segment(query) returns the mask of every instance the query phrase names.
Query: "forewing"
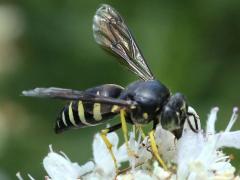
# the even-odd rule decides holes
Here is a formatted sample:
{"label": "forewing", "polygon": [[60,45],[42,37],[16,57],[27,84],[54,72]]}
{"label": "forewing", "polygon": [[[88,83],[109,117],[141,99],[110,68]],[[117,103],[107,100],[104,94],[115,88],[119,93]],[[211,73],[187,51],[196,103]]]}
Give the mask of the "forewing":
{"label": "forewing", "polygon": [[118,60],[127,67],[142,79],[145,80],[150,80],[154,78],[149,68],[134,39],[120,14],[113,8],[111,6],[104,4],[97,10],[93,20],[93,34],[95,39],[97,43],[114,53],[118,55],[123,59]]}
{"label": "forewing", "polygon": [[116,105],[124,107],[129,107],[129,108],[135,105],[135,102],[118,99],[113,98],[109,97],[100,96],[95,94],[88,93],[84,91],[80,91],[69,89],[58,88],[54,87],[49,87],[51,88],[37,88],[30,90],[24,91],[23,90],[22,95],[31,97],[48,98],[62,99],[69,100],[81,100],[85,102],[102,103],[107,104]]}

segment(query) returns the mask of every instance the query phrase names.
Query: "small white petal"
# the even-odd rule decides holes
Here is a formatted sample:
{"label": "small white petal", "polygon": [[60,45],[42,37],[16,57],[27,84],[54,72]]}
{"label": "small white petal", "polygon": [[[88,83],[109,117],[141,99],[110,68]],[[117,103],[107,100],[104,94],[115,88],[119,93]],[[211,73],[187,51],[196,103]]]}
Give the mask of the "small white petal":
{"label": "small white petal", "polygon": [[80,167],[78,163],[72,163],[73,169],[74,167],[76,171],[77,171],[79,175],[80,176],[84,175],[94,170],[95,166],[95,164],[91,161],[86,162],[83,166],[82,164]]}
{"label": "small white petal", "polygon": [[158,162],[154,162],[153,166],[154,166],[153,172],[153,176],[154,176],[158,179],[169,179],[171,177],[171,173],[169,171],[165,171],[163,168],[158,165]]}
{"label": "small white petal", "polygon": [[211,165],[210,170],[217,173],[222,172],[231,172],[233,175],[235,171],[235,168],[230,164],[232,163],[226,162],[217,162],[219,163],[215,163]]}
{"label": "small white petal", "polygon": [[139,180],[151,180],[154,178],[152,178],[150,173],[149,173],[145,171],[139,170],[135,173],[134,174],[134,179]]}
{"label": "small white petal", "polygon": [[[99,134],[96,134],[94,138],[93,145],[93,152],[94,160],[97,166],[97,168],[101,170],[104,174],[109,175],[114,175],[115,173],[115,169],[114,162],[110,154],[108,149],[107,149],[106,145]],[[117,134],[114,132],[112,133],[107,134],[107,137],[110,142],[112,145],[112,150],[116,158],[117,147],[119,139],[118,138]]]}
{"label": "small white petal", "polygon": [[132,174],[128,173],[129,174],[119,175],[117,178],[117,180],[133,180],[133,178],[134,178]]}
{"label": "small white petal", "polygon": [[142,170],[136,170],[138,171],[131,172],[124,175],[121,175],[117,177],[117,180],[153,180],[153,178],[150,173],[150,172]]}
{"label": "small white petal", "polygon": [[192,161],[189,165],[189,167],[190,173],[188,179],[191,180],[204,179],[208,179],[207,176],[208,178],[208,174],[207,169],[203,163],[204,162],[197,160]]}
{"label": "small white petal", "polygon": [[209,115],[207,123],[207,127],[206,131],[207,135],[213,135],[215,132],[215,123],[217,119],[217,114],[219,110],[219,109],[220,108],[216,107],[212,109]]}
{"label": "small white petal", "polygon": [[226,147],[233,147],[239,149],[240,149],[240,129],[239,131],[227,132],[219,133],[215,135],[218,137],[219,137],[219,141],[217,143],[217,148]]}
{"label": "small white petal", "polygon": [[[132,132],[130,132],[130,136],[128,144],[129,144],[130,151],[131,151],[136,154],[138,149],[138,145],[136,141],[135,140],[135,134]],[[132,168],[132,171],[136,170],[135,169],[136,163],[136,159],[134,155],[130,156],[129,157],[129,163]]]}
{"label": "small white petal", "polygon": [[230,179],[234,179],[235,175],[235,168],[228,162],[219,162],[221,163],[217,163],[212,166],[212,170],[214,175],[214,179],[226,179],[226,180]]}
{"label": "small white petal", "polygon": [[209,178],[207,173],[205,172],[197,173],[194,172],[190,173],[188,178],[186,179],[189,180],[208,180]]}
{"label": "small white petal", "polygon": [[156,143],[158,146],[159,154],[162,154],[163,159],[168,162],[173,162],[175,158],[176,150],[176,143],[177,141],[175,137],[171,132],[164,129],[160,126],[159,125],[156,129],[155,134],[155,139]]}
{"label": "small white petal", "polygon": [[191,131],[186,131],[178,142],[177,147],[177,152],[176,156],[178,167],[177,171],[177,175],[178,179],[186,179],[188,176],[190,172],[189,171],[189,167],[190,163],[196,159],[201,152],[201,151],[205,144],[204,142],[204,138],[202,134],[203,133],[195,133]]}
{"label": "small white petal", "polygon": [[72,169],[72,165],[71,162],[66,159],[60,155],[54,152],[50,152],[47,157],[44,158],[43,163],[45,169],[50,177],[55,180],[68,179],[74,178],[78,178],[78,171],[77,173],[73,167]]}
{"label": "small white petal", "polygon": [[197,161],[201,162],[205,169],[205,170],[208,169],[211,164],[214,163],[215,159],[216,147],[217,141],[218,143],[219,138],[209,138],[206,142],[202,149],[201,150],[201,151],[196,159],[196,161]]}
{"label": "small white petal", "polygon": [[120,162],[124,162],[128,160],[128,155],[127,150],[125,142],[118,150],[116,154],[117,161]]}
{"label": "small white petal", "polygon": [[88,162],[87,165],[79,166],[77,163],[73,163],[68,159],[67,159],[63,156],[53,151],[51,145],[50,147],[50,151],[43,161],[43,165],[48,174],[51,178],[51,179],[58,180],[65,179],[67,180],[79,178],[82,175],[88,172],[93,170],[94,166],[95,165],[91,162]]}
{"label": "small white petal", "polygon": [[138,164],[142,163],[146,162],[145,163],[149,160],[152,159],[152,154],[148,149],[149,145],[150,146],[148,142],[148,138],[146,137],[142,143],[143,144],[140,144],[137,154],[138,154],[138,158],[136,163]]}

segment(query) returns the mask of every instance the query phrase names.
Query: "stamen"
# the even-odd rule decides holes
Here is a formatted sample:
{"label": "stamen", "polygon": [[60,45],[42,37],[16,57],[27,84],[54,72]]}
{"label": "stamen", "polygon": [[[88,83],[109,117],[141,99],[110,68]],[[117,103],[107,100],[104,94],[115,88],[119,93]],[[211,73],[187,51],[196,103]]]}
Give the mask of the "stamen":
{"label": "stamen", "polygon": [[63,155],[64,158],[70,161],[70,160],[66,154],[62,151],[60,151],[60,154]]}
{"label": "stamen", "polygon": [[17,171],[16,176],[19,180],[24,180],[21,175],[20,172],[18,172]]}
{"label": "stamen", "polygon": [[30,180],[35,180],[29,173],[28,176]]}
{"label": "stamen", "polygon": [[52,144],[50,144],[49,147],[50,152],[53,152]]}
{"label": "stamen", "polygon": [[216,160],[216,164],[217,162],[226,161],[230,159],[230,156],[223,156],[219,158]]}
{"label": "stamen", "polygon": [[235,107],[233,108],[233,112],[230,120],[226,129],[225,128],[225,132],[229,132],[236,121],[238,117],[238,109],[239,108]]}

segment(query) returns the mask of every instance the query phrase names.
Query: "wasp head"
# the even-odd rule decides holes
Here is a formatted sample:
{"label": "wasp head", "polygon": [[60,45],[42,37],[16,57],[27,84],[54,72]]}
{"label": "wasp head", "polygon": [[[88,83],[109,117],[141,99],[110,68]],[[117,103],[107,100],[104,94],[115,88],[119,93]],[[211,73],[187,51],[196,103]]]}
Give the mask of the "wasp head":
{"label": "wasp head", "polygon": [[168,102],[163,108],[161,115],[161,124],[163,128],[168,130],[172,132],[178,140],[181,137],[184,124],[185,121],[187,117],[187,105],[185,97],[180,93],[176,93],[175,95],[171,96],[170,100]]}

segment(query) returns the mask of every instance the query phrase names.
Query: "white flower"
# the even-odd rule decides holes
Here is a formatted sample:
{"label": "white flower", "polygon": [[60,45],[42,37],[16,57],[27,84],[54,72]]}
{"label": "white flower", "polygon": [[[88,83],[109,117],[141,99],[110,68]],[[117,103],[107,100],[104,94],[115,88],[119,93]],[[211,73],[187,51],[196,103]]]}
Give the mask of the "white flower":
{"label": "white flower", "polygon": [[75,163],[71,162],[69,158],[63,153],[60,154],[53,151],[51,145],[50,147],[50,151],[43,161],[43,165],[48,174],[51,179],[56,180],[69,180],[76,179],[89,172],[93,170],[94,169],[94,165],[92,161],[88,162],[82,166],[79,166],[78,163]]}
{"label": "white flower", "polygon": [[[93,161],[88,162],[84,165],[80,166],[76,163],[72,163],[64,153],[60,154],[53,152],[50,145],[50,153],[44,159],[43,164],[50,178],[54,180],[64,179],[69,180],[79,179],[88,180],[110,180],[114,179],[121,180],[175,180],[224,179],[229,179],[240,180],[239,176],[235,175],[235,169],[230,162],[231,158],[222,152],[223,147],[230,147],[240,149],[240,131],[230,131],[237,118],[237,108],[234,108],[232,117],[225,130],[221,132],[216,132],[215,127],[217,116],[218,108],[213,108],[210,112],[205,130],[201,130],[197,133],[193,132],[186,122],[182,136],[178,141],[171,132],[165,130],[159,125],[155,132],[155,138],[158,148],[159,153],[167,165],[169,169],[165,171],[154,159],[151,150],[148,136],[142,141],[140,136],[136,138],[134,132],[130,132],[129,142],[129,146],[136,156],[129,156],[125,144],[124,144],[118,148],[119,138],[115,132],[107,134],[108,139],[113,145],[112,149],[118,163],[119,168],[121,168],[121,163],[124,162],[129,161],[129,168],[123,171],[119,174],[116,174],[115,166],[111,157],[109,151],[98,133],[95,135],[93,143]],[[189,110],[194,114],[196,118],[195,120],[190,115],[189,120],[193,121],[197,120],[198,127],[200,127],[200,120],[193,108]]]}
{"label": "white flower", "polygon": [[[103,179],[106,178],[111,178],[115,177],[116,173],[115,175],[116,172],[113,160],[105,144],[99,134],[96,134],[94,138],[93,145],[93,154],[95,166],[95,170],[89,177],[93,178],[93,176],[102,177]],[[119,164],[120,167],[120,163],[128,160],[128,157],[125,144],[123,145],[119,148],[117,148],[119,140],[119,139],[116,133],[115,132],[107,134],[108,141],[109,140],[113,146],[112,149],[117,161]]]}
{"label": "white flower", "polygon": [[234,177],[235,168],[230,164],[230,159],[228,155],[223,154],[220,148],[226,147],[232,147],[240,149],[240,145],[239,141],[240,137],[240,131],[236,131],[230,132],[232,126],[237,118],[237,110],[238,109],[234,108],[232,117],[225,131],[224,132],[216,133],[215,127],[215,123],[217,119],[218,108],[213,108],[209,116],[207,123],[206,131],[204,132],[194,133],[189,130],[184,131],[182,138],[179,141],[177,145],[177,163],[178,167],[177,171],[177,175],[179,179],[197,179],[201,178],[208,179],[219,176],[223,178],[230,179]]}

